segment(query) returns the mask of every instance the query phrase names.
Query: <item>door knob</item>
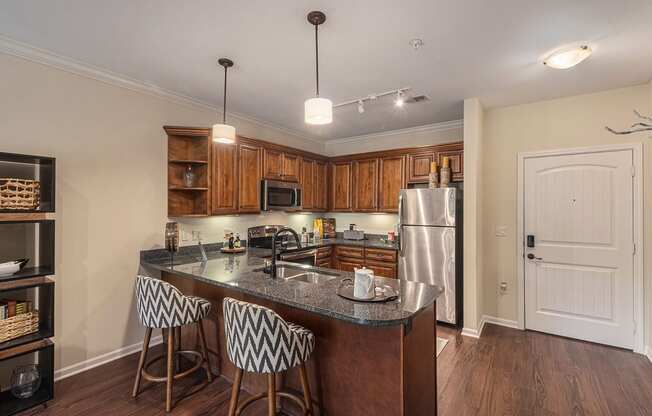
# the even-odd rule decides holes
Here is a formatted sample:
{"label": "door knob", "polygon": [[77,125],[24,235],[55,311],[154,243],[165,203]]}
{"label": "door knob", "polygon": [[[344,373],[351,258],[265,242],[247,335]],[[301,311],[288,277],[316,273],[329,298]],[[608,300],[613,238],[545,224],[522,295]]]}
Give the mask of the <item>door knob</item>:
{"label": "door knob", "polygon": [[532,253],[528,253],[527,256],[528,259],[533,260],[543,260],[542,258],[538,257],[537,257]]}

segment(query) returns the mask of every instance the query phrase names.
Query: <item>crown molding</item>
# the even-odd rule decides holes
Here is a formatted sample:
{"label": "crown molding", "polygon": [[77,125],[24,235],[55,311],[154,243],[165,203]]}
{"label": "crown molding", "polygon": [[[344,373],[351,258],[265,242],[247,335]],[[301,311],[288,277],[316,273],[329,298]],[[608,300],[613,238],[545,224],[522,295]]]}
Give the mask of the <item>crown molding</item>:
{"label": "crown molding", "polygon": [[[0,34],[0,52],[81,76],[112,85],[164,99],[173,103],[191,106],[214,112],[221,112],[222,108],[199,99],[166,89],[108,70],[22,42]],[[229,116],[263,127],[272,129],[323,146],[325,142],[312,137],[307,136],[302,132],[277,125],[273,123],[247,115],[234,112],[227,112]]]}
{"label": "crown molding", "polygon": [[456,120],[437,123],[401,129],[386,131],[377,133],[373,133],[357,136],[348,137],[329,140],[325,142],[326,145],[350,143],[385,137],[417,133],[429,133],[446,131],[463,128],[463,120]]}

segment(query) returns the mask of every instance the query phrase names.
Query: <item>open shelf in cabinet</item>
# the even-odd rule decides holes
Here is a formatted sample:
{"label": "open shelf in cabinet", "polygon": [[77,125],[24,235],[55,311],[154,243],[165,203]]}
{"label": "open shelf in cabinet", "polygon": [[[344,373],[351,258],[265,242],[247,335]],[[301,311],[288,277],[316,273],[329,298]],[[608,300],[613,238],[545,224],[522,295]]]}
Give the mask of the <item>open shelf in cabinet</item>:
{"label": "open shelf in cabinet", "polygon": [[3,241],[3,249],[0,253],[0,263],[24,258],[30,259],[25,268],[14,275],[0,276],[0,282],[39,276],[53,275],[55,271],[54,255],[55,239],[55,220],[48,220],[10,221],[0,221],[0,235],[9,237]]}
{"label": "open shelf in cabinet", "polygon": [[23,399],[15,398],[7,386],[0,386],[4,389],[0,393],[0,415],[5,416],[10,416],[39,405],[45,403],[53,398],[54,394],[54,346],[52,342],[48,340],[41,340],[9,349],[0,351],[0,364],[11,366],[14,362],[16,366],[23,364],[27,359],[30,354],[33,358],[28,361],[38,365],[39,372],[41,377],[41,385],[34,395],[28,398]]}
{"label": "open shelf in cabinet", "polygon": [[37,156],[31,155],[24,155],[0,152],[0,178],[9,178],[38,180],[40,183],[40,204],[38,208],[34,210],[24,210],[6,209],[0,208],[0,213],[22,213],[55,212],[55,159],[50,157]]}
{"label": "open shelf in cabinet", "polygon": [[55,284],[54,280],[47,278],[41,277],[39,278],[31,278],[4,282],[0,282],[0,298],[7,298],[9,299],[22,297],[21,294],[28,290],[33,290],[38,291],[31,298],[35,299],[34,309],[38,310],[39,314],[39,331],[0,343],[0,352],[20,346],[40,339],[49,338],[54,336],[54,292]]}

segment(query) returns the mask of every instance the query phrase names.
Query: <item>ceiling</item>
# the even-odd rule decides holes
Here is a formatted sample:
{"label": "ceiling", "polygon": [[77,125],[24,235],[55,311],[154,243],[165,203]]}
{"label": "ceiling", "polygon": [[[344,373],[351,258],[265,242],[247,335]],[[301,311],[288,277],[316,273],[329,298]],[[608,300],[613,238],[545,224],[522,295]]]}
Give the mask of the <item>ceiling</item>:
{"label": "ceiling", "polygon": [[[236,62],[229,74],[229,110],[295,131],[304,136],[323,141],[460,119],[465,98],[478,96],[487,107],[522,103],[647,82],[652,76],[652,3],[648,0],[560,0],[532,1],[514,0],[470,1],[448,0],[308,0],[190,1],[166,0],[3,0],[0,9],[0,33],[16,40],[168,90],[221,106],[223,74],[216,64],[216,57],[227,56]],[[321,94],[336,103],[409,85],[414,95],[427,94],[431,101],[396,109],[389,98],[371,102],[361,116],[354,105],[334,110],[334,122],[327,126],[307,126],[303,120],[303,101],[314,94],[314,34],[306,18],[308,10],[324,10],[328,19],[320,29],[320,62]],[[595,51],[591,58],[572,70],[561,71],[543,67],[540,59],[556,47],[581,41],[588,42]],[[413,38],[422,38],[425,46],[415,52],[408,43]]]}

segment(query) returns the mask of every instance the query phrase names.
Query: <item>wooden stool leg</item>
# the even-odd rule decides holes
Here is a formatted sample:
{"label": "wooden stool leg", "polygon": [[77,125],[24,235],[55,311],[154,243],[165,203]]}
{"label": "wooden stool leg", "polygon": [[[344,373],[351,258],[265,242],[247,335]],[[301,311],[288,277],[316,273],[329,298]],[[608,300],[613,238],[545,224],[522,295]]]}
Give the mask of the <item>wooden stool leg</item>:
{"label": "wooden stool leg", "polygon": [[166,412],[171,412],[172,393],[174,373],[174,336],[175,330],[171,327],[167,332],[168,336],[167,343],[167,374],[166,397]]}
{"label": "wooden stool leg", "polygon": [[207,377],[209,384],[213,380],[211,367],[210,364],[209,357],[205,335],[203,325],[203,320],[197,321],[200,339],[201,350],[204,362],[206,366]]}
{"label": "wooden stool leg", "polygon": [[313,411],[312,401],[310,388],[305,363],[300,364],[300,375],[302,387],[303,388],[304,400],[306,408],[306,414],[311,416],[314,414]]}
{"label": "wooden stool leg", "polygon": [[132,394],[132,397],[136,397],[139,392],[139,388],[142,374],[142,370],[145,363],[150,341],[152,332],[152,328],[146,328],[145,336],[143,345],[139,361],[136,377]]}
{"label": "wooden stool leg", "polygon": [[235,377],[233,383],[231,396],[228,416],[236,416],[236,412],[239,396],[241,382],[242,380],[243,370],[237,367],[236,369]]}
{"label": "wooden stool leg", "polygon": [[268,373],[267,377],[268,379],[268,389],[267,393],[268,399],[268,416],[276,416],[276,380],[275,373]]}

